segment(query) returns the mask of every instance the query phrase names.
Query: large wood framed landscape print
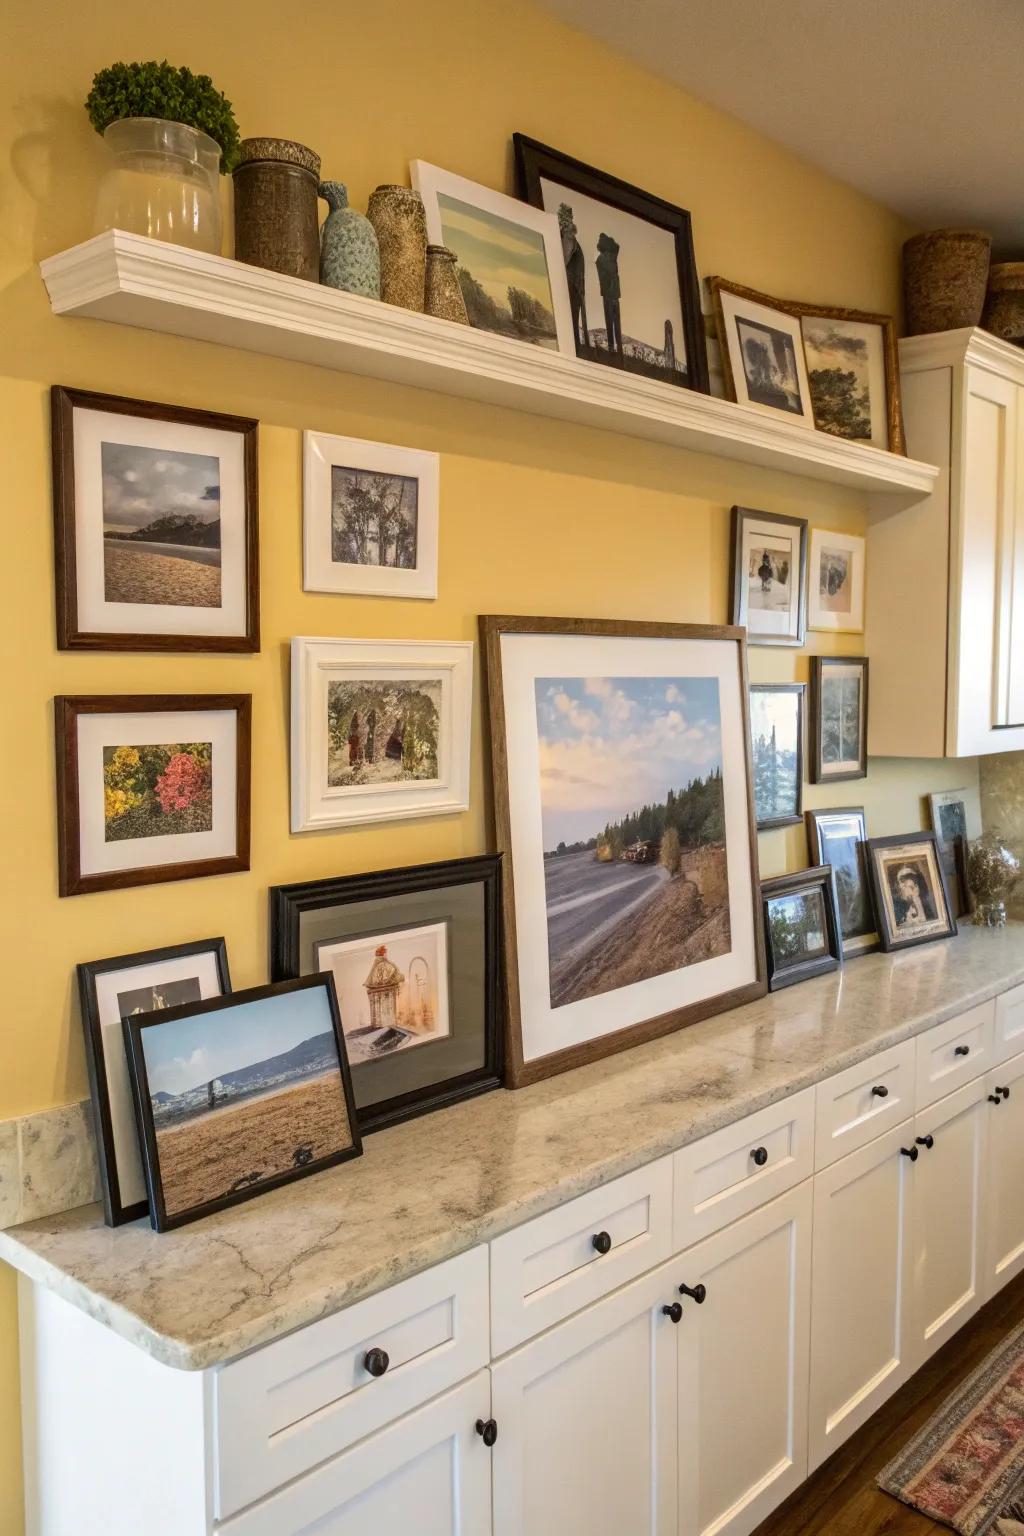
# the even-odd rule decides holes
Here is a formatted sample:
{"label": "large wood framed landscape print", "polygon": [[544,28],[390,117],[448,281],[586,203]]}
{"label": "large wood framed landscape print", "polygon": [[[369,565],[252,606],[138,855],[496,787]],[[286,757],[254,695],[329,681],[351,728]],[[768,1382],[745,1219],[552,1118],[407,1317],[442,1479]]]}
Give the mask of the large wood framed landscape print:
{"label": "large wood framed landscape print", "polygon": [[867,774],[868,660],[863,657],[831,657],[813,656],[811,660],[810,684],[811,746],[811,782],[818,783],[864,778]]}
{"label": "large wood framed landscape print", "polygon": [[707,392],[708,373],[690,216],[686,210],[519,133],[513,135],[518,186],[522,198],[557,217],[577,356],[652,378]]}
{"label": "large wood framed landscape print", "polygon": [[804,641],[806,628],[808,523],[805,519],[738,506],[732,507],[732,623],[745,627],[750,644],[800,646]]}
{"label": "large wood framed landscape print", "polygon": [[259,646],[257,421],[251,419],[59,387],[51,391],[58,647],[62,649],[154,651],[257,651]]}
{"label": "large wood framed landscape print", "polygon": [[480,630],[486,654],[497,830],[504,861],[509,1076],[515,1086],[567,1069],[764,994],[765,982],[750,755],[745,642],[738,629],[601,620],[483,617]]}

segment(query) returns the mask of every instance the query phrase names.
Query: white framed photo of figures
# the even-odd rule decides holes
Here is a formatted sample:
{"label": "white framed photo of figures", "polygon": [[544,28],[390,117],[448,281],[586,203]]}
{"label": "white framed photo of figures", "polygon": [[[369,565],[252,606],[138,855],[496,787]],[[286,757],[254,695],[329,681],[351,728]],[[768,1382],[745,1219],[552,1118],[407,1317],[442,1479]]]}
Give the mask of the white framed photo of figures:
{"label": "white framed photo of figures", "polygon": [[808,585],[808,627],[813,630],[852,633],[862,633],[864,629],[865,579],[865,539],[861,536],[813,527],[810,542],[810,577]]}
{"label": "white framed photo of figures", "polygon": [[427,599],[437,597],[440,460],[436,453],[306,430],[303,440],[304,591]]}
{"label": "white framed photo of figures", "polygon": [[292,719],[291,736],[292,832],[299,832],[361,823],[456,813],[468,809],[473,661],[473,643],[295,637],[292,642]]}
{"label": "white framed photo of figures", "polygon": [[805,640],[807,609],[807,557],[808,523],[803,519],[737,506],[732,507],[732,623],[746,628],[748,643],[761,645],[800,646]]}

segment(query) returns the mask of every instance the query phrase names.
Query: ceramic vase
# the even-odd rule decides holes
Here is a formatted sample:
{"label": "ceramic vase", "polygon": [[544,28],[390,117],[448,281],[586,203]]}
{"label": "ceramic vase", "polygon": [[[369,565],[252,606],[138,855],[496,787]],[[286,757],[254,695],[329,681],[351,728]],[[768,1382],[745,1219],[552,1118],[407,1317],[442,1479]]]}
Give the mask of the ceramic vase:
{"label": "ceramic vase", "polygon": [[425,313],[457,323],[468,325],[468,313],[456,269],[456,253],[444,245],[428,244],[426,248]]}
{"label": "ceramic vase", "polygon": [[367,218],[349,206],[346,185],[337,181],[322,181],[318,193],[328,204],[329,212],[321,230],[320,243],[320,284],[379,300],[381,293],[379,248],[375,231]]}
{"label": "ceramic vase", "polygon": [[367,216],[376,233],[380,257],[381,297],[385,302],[419,312],[424,310],[427,233],[424,207],[420,194],[404,186],[382,185],[375,190],[368,201]]}
{"label": "ceramic vase", "polygon": [[242,140],[239,163],[233,174],[235,214],[235,255],[237,260],[311,281],[318,282],[320,253],[318,202],[320,158],[314,151],[297,142],[268,138]]}

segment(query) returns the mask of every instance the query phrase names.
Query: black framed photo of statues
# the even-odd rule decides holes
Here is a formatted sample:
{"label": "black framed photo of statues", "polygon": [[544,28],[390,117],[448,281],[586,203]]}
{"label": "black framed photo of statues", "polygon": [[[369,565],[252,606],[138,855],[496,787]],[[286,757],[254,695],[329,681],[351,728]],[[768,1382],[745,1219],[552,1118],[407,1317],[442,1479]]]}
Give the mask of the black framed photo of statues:
{"label": "black framed photo of statues", "polygon": [[659,197],[517,132],[513,137],[518,193],[525,201],[557,216],[566,271],[575,345],[579,357],[705,393],[709,390],[707,358],[689,212]]}

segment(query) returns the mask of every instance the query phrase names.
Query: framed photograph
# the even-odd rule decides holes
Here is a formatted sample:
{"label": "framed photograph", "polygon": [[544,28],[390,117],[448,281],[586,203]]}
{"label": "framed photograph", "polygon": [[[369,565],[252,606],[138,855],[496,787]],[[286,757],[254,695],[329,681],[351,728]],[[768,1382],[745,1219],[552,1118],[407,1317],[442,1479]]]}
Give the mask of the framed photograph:
{"label": "framed photograph", "polygon": [[840,969],[843,963],[842,941],[838,923],[832,869],[828,866],[819,866],[763,882],[761,887],[764,909],[770,991]]}
{"label": "framed photograph", "polygon": [[106,1224],[116,1226],[147,1215],[148,1203],[122,1028],[122,1019],[229,994],[231,989],[224,938],[210,939],[80,964],[77,973],[88,1069],[96,1128],[96,1140]]}
{"label": "framed photograph", "polygon": [[820,783],[866,777],[867,772],[868,660],[863,657],[832,657],[812,656],[811,661],[810,684],[811,745],[811,782]]}
{"label": "framed photograph", "polygon": [[507,1067],[514,1087],[550,1076],[762,995],[766,988],[752,788],[745,641],[739,629],[607,620],[483,617],[481,631],[486,656],[498,846],[504,852],[506,969],[508,985]]}
{"label": "framed photograph", "polygon": [[841,809],[809,810],[805,813],[809,861],[815,865],[832,865],[836,899],[843,944],[844,960],[879,949],[880,943],[874,914],[868,870],[865,811],[861,806]]}
{"label": "framed photograph", "polygon": [[862,633],[864,629],[864,611],[865,539],[860,536],[813,528],[810,537],[810,579],[808,585],[808,625],[811,630]]}
{"label": "framed photograph", "polygon": [[437,454],[306,430],[303,439],[304,469],[303,523],[304,529],[304,590],[352,594],[431,599],[437,596],[439,492],[439,458]]}
{"label": "framed photograph", "polygon": [[887,952],[954,935],[957,931],[935,836],[932,832],[913,833],[870,839],[868,845],[870,875],[882,946]]}
{"label": "framed photograph", "polygon": [[473,642],[380,641],[299,637],[292,640],[292,723],[291,738],[292,832],[351,824],[455,813],[468,809],[473,658]]}
{"label": "framed photograph", "polygon": [[686,210],[516,132],[513,137],[519,196],[556,216],[566,276],[574,342],[577,356],[666,382],[708,392],[708,369],[690,215]]}
{"label": "framed photograph", "polygon": [[245,870],[249,869],[251,700],[249,695],[194,694],[186,695],[56,697],[55,702],[59,895],[64,896]]}
{"label": "framed photograph", "polygon": [[954,917],[965,915],[970,909],[969,891],[965,875],[965,860],[966,844],[982,834],[980,798],[977,786],[934,793],[928,795],[931,823],[934,831]]}
{"label": "framed photograph", "polygon": [[725,383],[730,399],[813,429],[814,421],[801,327],[799,318],[769,297],[716,276],[709,279]]}
{"label": "framed photograph", "polygon": [[499,947],[500,858],[489,855],[363,875],[303,882],[271,889],[271,963],[273,980],[328,971],[334,976],[360,1129],[367,1133],[498,1087],[501,1081],[498,981]]}
{"label": "framed photograph", "polygon": [[51,394],[58,648],[64,650],[253,652],[259,649],[258,503],[258,424],[256,420],[55,386]]}
{"label": "framed photograph", "polygon": [[815,427],[838,436],[901,454],[906,452],[901,403],[896,329],[892,317],[847,309],[784,302],[783,307],[799,314]]}
{"label": "framed photograph", "polygon": [[312,976],[123,1019],[123,1028],[137,1119],[141,1130],[151,1224],[159,1231],[170,1230],[362,1154],[332,978]]}
{"label": "framed photograph", "polygon": [[745,627],[749,644],[802,646],[805,638],[807,598],[807,553],[808,521],[734,505],[732,511],[732,623]]}
{"label": "framed photograph", "polygon": [[798,824],[802,818],[804,765],[803,718],[805,684],[755,684],[750,686],[750,719],[754,794],[757,829],[761,831]]}
{"label": "framed photograph", "polygon": [[411,183],[424,200],[429,242],[447,246],[456,253],[458,275],[471,327],[574,356],[573,335],[557,217],[421,160],[411,162]]}

